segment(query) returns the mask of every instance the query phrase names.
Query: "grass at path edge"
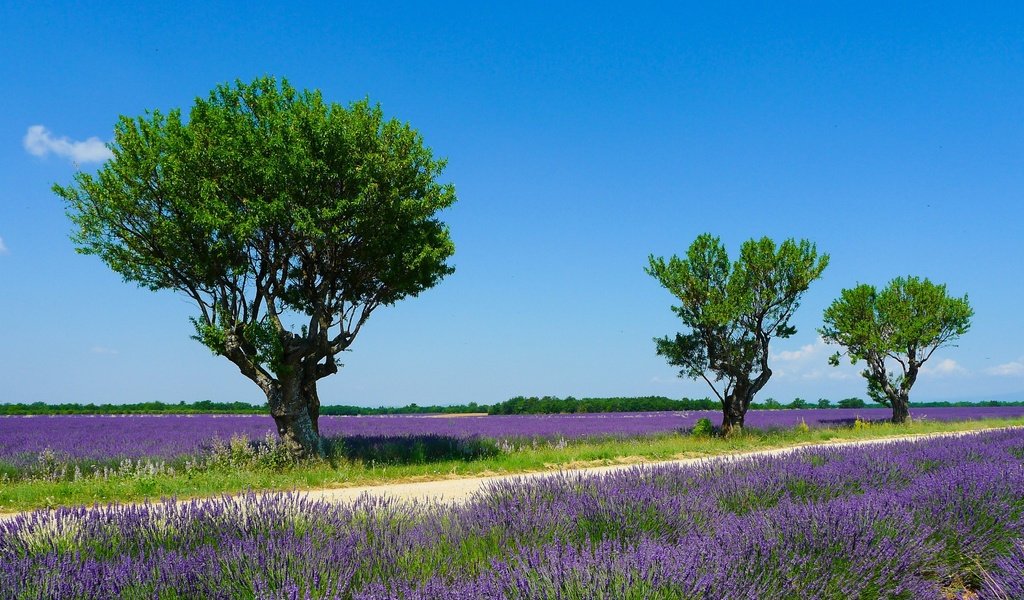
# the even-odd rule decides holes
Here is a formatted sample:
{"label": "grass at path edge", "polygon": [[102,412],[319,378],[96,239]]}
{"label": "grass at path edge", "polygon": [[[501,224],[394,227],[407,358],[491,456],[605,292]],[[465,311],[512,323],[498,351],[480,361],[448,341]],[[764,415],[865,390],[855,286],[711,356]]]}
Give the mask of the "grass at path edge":
{"label": "grass at path edge", "polygon": [[1024,426],[1024,417],[1006,419],[990,419],[956,422],[916,421],[907,425],[875,424],[861,428],[839,428],[747,430],[741,435],[728,438],[706,437],[675,433],[627,439],[589,440],[569,443],[563,447],[545,444],[474,461],[448,461],[419,464],[380,466],[347,461],[333,465],[325,462],[308,463],[279,470],[261,469],[213,469],[196,473],[102,479],[87,478],[77,481],[19,481],[0,484],[0,513],[65,506],[148,501],[168,497],[183,499],[249,491],[280,491],[296,489],[337,488],[537,472],[597,466],[707,457],[812,444],[877,439],[907,435],[974,431],[1012,426]]}

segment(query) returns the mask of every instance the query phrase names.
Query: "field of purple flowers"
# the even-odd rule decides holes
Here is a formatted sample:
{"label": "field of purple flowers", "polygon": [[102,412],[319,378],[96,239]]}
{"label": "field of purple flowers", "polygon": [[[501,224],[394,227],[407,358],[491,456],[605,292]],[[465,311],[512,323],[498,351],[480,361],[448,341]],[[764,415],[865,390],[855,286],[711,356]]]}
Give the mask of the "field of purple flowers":
{"label": "field of purple flowers", "polygon": [[[58,457],[75,459],[114,460],[147,458],[164,460],[199,453],[209,448],[213,439],[227,440],[236,434],[258,441],[273,433],[273,422],[268,416],[236,415],[159,415],[105,416],[66,415],[60,416],[0,417],[0,462],[21,465],[35,463],[40,453],[48,449]],[[722,416],[714,411],[493,416],[446,418],[415,416],[325,416],[320,419],[322,433],[327,436],[382,438],[397,436],[438,436],[457,439],[479,437],[501,440],[518,439],[573,439],[599,437],[632,437],[690,430],[700,417],[718,423]],[[811,427],[851,425],[855,419],[884,420],[892,414],[885,408],[855,409],[756,410],[748,413],[747,426],[761,429],[790,428],[803,421]],[[941,421],[1016,417],[1024,415],[1024,407],[974,407],[970,408],[924,408],[913,411],[914,418]]]}
{"label": "field of purple flowers", "polygon": [[979,600],[1024,597],[1024,430],[1014,429],[922,441],[799,450],[789,455],[715,461],[686,467],[641,467],[601,477],[561,476],[544,480],[494,485],[464,506],[416,505],[365,499],[353,505],[330,505],[283,495],[130,506],[38,512],[0,523],[0,598],[482,598],[571,599],[596,598],[975,598]]}

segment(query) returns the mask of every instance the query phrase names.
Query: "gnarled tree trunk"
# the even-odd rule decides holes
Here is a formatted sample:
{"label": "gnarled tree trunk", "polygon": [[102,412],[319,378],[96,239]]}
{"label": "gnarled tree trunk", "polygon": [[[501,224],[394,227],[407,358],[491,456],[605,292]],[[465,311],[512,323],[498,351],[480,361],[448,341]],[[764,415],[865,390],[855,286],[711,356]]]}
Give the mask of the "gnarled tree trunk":
{"label": "gnarled tree trunk", "polygon": [[320,414],[320,402],[317,391],[315,379],[308,382],[304,385],[304,393],[307,399],[307,410],[312,426],[313,431],[318,435],[320,434],[319,430],[318,421]]}
{"label": "gnarled tree trunk", "polygon": [[[723,412],[722,435],[729,435],[741,433],[744,427],[745,415],[756,393],[760,391],[771,377],[772,371],[768,368],[766,357],[761,363],[761,371],[754,380],[738,377],[735,381],[730,392],[722,400]],[[764,343],[764,356],[767,357],[767,341]]]}
{"label": "gnarled tree trunk", "polygon": [[893,413],[892,422],[896,424],[905,424],[909,418],[909,398],[907,394],[898,394],[891,398],[890,399]]}
{"label": "gnarled tree trunk", "polygon": [[891,422],[895,424],[905,424],[909,418],[909,393],[918,376],[921,362],[917,360],[916,349],[912,347],[908,352],[909,357],[902,377],[895,381],[890,378],[886,369],[883,355],[876,354],[868,358],[869,372],[869,393],[877,401],[892,407],[892,413]]}
{"label": "gnarled tree trunk", "polygon": [[745,412],[741,399],[732,394],[726,397],[722,402],[723,411],[722,434],[726,436],[742,432],[744,426]]}
{"label": "gnarled tree trunk", "polygon": [[316,391],[316,380],[308,376],[295,376],[275,381],[267,392],[268,404],[279,435],[291,454],[298,458],[320,457],[324,455],[324,450],[318,427],[319,401]]}

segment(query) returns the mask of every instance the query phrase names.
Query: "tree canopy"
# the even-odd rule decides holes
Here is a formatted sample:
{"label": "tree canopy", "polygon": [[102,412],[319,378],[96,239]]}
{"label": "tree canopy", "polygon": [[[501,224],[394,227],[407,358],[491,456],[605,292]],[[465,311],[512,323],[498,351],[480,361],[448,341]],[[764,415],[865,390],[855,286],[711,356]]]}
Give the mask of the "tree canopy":
{"label": "tree canopy", "polygon": [[[909,391],[916,381],[921,367],[939,348],[948,346],[968,331],[973,313],[966,294],[961,298],[948,296],[946,285],[911,276],[895,278],[880,292],[873,285],[863,284],[842,291],[840,296],[824,312],[824,326],[819,330],[826,342],[840,345],[853,364],[863,359],[868,367],[861,373],[867,380],[869,398],[893,409],[893,422],[904,422],[909,416]],[[842,353],[838,352],[830,358],[831,365],[838,366]],[[898,372],[890,370],[891,364],[899,367]]]}
{"label": "tree canopy", "polygon": [[819,278],[828,263],[828,254],[818,255],[815,245],[809,241],[788,239],[778,245],[767,237],[744,241],[737,261],[731,261],[721,239],[704,233],[689,247],[685,259],[674,256],[667,260],[650,256],[647,271],[681,303],[671,308],[687,328],[687,332],[655,339],[657,352],[672,365],[680,368],[680,376],[705,380],[722,403],[724,431],[743,426],[745,414],[755,394],[763,388],[772,374],[768,364],[770,339],[791,337],[796,331],[790,321],[810,283]]}
{"label": "tree canopy", "polygon": [[318,441],[316,380],[338,371],[338,355],[349,347],[374,309],[421,293],[454,271],[447,261],[455,251],[447,227],[435,214],[456,202],[453,185],[438,182],[446,161],[435,159],[419,134],[407,124],[384,117],[381,108],[365,100],[346,106],[325,102],[319,91],[299,91],[270,77],[216,87],[206,99],[197,97],[186,120],[180,110],[148,112],[136,118],[120,117],[111,146],[113,156],[96,174],[76,173],[73,186],[54,185],[77,229],[72,237],[81,253],[96,255],[126,280],[153,290],[174,290],[190,298],[198,311],[193,319],[196,338],[217,354],[225,356],[265,392],[280,433],[306,453],[316,451]]}

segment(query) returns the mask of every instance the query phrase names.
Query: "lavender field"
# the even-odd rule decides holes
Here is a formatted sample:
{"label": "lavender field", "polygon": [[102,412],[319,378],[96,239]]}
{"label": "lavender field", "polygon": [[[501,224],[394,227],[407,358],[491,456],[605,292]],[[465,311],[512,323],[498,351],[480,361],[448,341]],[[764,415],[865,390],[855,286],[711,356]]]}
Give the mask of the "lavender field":
{"label": "lavender field", "polygon": [[[98,416],[72,415],[60,416],[0,417],[0,461],[16,464],[35,461],[40,453],[48,449],[62,457],[99,460],[148,458],[167,459],[199,453],[208,448],[214,439],[226,440],[238,434],[257,441],[273,433],[273,421],[267,416],[239,415],[166,415]],[[321,416],[321,432],[326,436],[341,437],[440,436],[456,438],[480,437],[498,439],[575,439],[593,437],[630,437],[688,431],[699,418],[708,418],[717,424],[721,415],[713,410],[687,412],[605,413],[558,415],[481,416],[446,418],[415,416]],[[803,421],[811,427],[850,426],[855,419],[883,421],[891,415],[888,408],[855,409],[755,410],[748,413],[747,426],[763,429],[794,427]],[[914,419],[941,421],[1018,417],[1024,415],[1024,407],[973,407],[969,408],[924,408],[915,410]]]}
{"label": "lavender field", "polygon": [[359,598],[363,599],[496,598],[556,599],[583,598],[970,598],[980,600],[1024,597],[1024,431],[1016,429],[913,442],[890,442],[872,446],[805,449],[783,456],[766,456],[680,467],[642,467],[600,477],[558,476],[544,480],[493,485],[464,506],[412,505],[366,498],[354,505],[331,505],[282,495],[131,506],[38,512],[0,523],[0,598]]}

